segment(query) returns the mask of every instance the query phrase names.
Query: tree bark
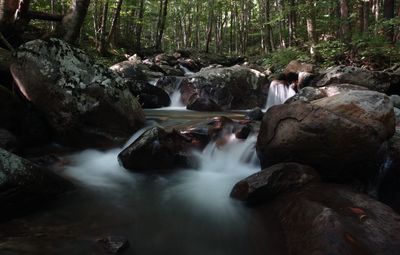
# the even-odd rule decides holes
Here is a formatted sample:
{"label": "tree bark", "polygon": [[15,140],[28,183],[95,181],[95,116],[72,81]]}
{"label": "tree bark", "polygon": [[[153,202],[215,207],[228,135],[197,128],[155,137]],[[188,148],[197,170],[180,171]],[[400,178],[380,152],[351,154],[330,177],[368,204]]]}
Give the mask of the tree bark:
{"label": "tree bark", "polygon": [[166,21],[167,12],[168,8],[168,0],[159,0],[163,3],[160,5],[160,9],[162,6],[162,15],[160,19],[159,20],[159,28],[156,40],[156,44],[155,47],[157,50],[161,50],[162,46],[162,41],[165,27]]}
{"label": "tree bark", "polygon": [[140,51],[141,49],[141,39],[143,26],[144,10],[145,12],[144,6],[145,0],[140,0],[140,3],[138,17],[138,21],[136,26],[135,41],[135,47],[137,51]]}
{"label": "tree bark", "polygon": [[315,47],[318,42],[316,31],[316,4],[315,0],[307,0],[308,8],[309,13],[308,13],[306,21],[307,25],[307,30],[308,38],[310,42],[310,51],[311,55],[315,58],[317,54],[316,49]]}
{"label": "tree bark", "polygon": [[114,44],[116,43],[112,41],[112,39],[117,27],[119,17],[120,17],[121,8],[122,6],[123,0],[117,0],[117,6],[112,20],[110,30],[107,39],[107,44]]}
{"label": "tree bark", "polygon": [[106,55],[108,51],[107,51],[106,32],[107,21],[108,11],[108,0],[105,0],[104,7],[103,5],[102,20],[100,30],[100,40],[98,48],[98,52],[102,55]]}
{"label": "tree bark", "polygon": [[[389,21],[394,18],[395,10],[395,4],[394,0],[385,0],[384,3],[384,19],[388,21]],[[389,42],[392,43],[394,42],[394,26],[390,24],[386,25],[384,30],[385,34],[386,37]]]}
{"label": "tree bark", "polygon": [[351,39],[351,30],[349,20],[349,9],[348,0],[340,0],[340,8],[341,26],[341,35],[343,40],[347,43],[349,43]]}
{"label": "tree bark", "polygon": [[70,43],[73,44],[75,43],[79,36],[80,32],[82,26],[89,7],[90,0],[73,0],[73,1],[68,14],[64,16],[58,29],[58,33],[61,37],[61,38]]}

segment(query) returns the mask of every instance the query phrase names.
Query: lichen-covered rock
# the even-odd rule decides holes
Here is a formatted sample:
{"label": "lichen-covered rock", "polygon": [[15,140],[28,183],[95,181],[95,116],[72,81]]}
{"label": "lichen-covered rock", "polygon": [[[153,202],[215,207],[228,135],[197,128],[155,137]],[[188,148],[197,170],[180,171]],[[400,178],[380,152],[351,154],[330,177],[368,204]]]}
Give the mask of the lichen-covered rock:
{"label": "lichen-covered rock", "polygon": [[306,87],[300,90],[297,94],[286,101],[284,102],[287,103],[291,103],[295,101],[301,100],[302,101],[308,102],[320,99],[326,97],[330,97],[336,95],[340,93],[348,92],[354,90],[366,90],[368,89],[362,86],[350,84],[331,84],[323,87]]}
{"label": "lichen-covered rock", "polygon": [[346,83],[363,86],[371,90],[382,92],[387,92],[394,89],[400,86],[400,76],[398,75],[385,72],[375,71],[370,71],[362,68],[347,66],[342,66],[333,67],[328,69],[313,81],[317,87],[321,87],[326,86],[333,83],[337,83],[341,84]]}
{"label": "lichen-covered rock", "polygon": [[114,143],[124,140],[144,124],[144,115],[139,103],[126,86],[125,80],[112,71],[100,65],[95,64],[91,59],[80,50],[72,47],[63,41],[55,39],[46,40],[35,40],[22,45],[17,49],[15,62],[11,65],[11,72],[18,86],[27,99],[33,103],[37,109],[41,111],[58,139],[62,142],[75,146],[108,146]]}
{"label": "lichen-covered rock", "polygon": [[260,72],[241,66],[234,66],[227,68],[219,68],[203,70],[191,76],[189,82],[193,84],[194,90],[181,91],[183,98],[191,99],[195,94],[200,98],[211,98],[222,110],[235,109],[250,109],[258,106],[262,108],[265,104],[266,98],[266,94],[262,93],[264,88],[268,83],[266,76]]}
{"label": "lichen-covered rock", "polygon": [[257,153],[264,168],[280,162],[296,162],[309,165],[315,168],[325,179],[343,182],[353,180],[357,178],[365,180],[373,178],[378,170],[378,166],[381,159],[380,151],[383,145],[395,132],[395,118],[392,104],[386,95],[372,91],[352,91],[334,96],[306,103],[299,101],[291,104],[274,106],[264,115],[257,143]]}
{"label": "lichen-covered rock", "polygon": [[299,190],[276,197],[272,210],[266,210],[258,209],[262,217],[268,218],[268,214],[276,213],[286,238],[287,255],[324,255],[328,254],[335,255],[397,255],[400,248],[400,216],[387,206],[363,194],[355,192],[343,186],[323,184],[310,184]]}
{"label": "lichen-covered rock", "polygon": [[319,174],[311,167],[295,163],[288,162],[290,163],[281,163],[270,167],[252,175],[237,183],[233,188],[230,195],[233,198],[251,203],[261,203],[270,201],[275,197],[286,192],[294,191],[310,183],[319,182]]}
{"label": "lichen-covered rock", "polygon": [[4,219],[10,217],[14,217],[22,213],[25,213],[57,195],[67,190],[71,187],[71,184],[62,178],[47,170],[43,169],[27,160],[26,160],[15,155],[0,148],[0,203],[1,207],[0,214],[0,219]]}
{"label": "lichen-covered rock", "polygon": [[147,80],[147,76],[145,74],[143,70],[147,70],[150,71],[150,70],[146,65],[138,63],[135,61],[125,61],[118,63],[110,67],[110,69],[116,72],[124,78],[136,80],[145,81]]}

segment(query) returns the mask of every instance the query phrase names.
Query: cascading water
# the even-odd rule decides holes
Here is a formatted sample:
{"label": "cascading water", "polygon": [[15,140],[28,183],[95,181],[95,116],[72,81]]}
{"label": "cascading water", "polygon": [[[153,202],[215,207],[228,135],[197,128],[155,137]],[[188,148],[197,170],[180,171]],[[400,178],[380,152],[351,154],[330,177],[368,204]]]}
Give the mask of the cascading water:
{"label": "cascading water", "polygon": [[[144,174],[130,172],[120,167],[118,163],[117,155],[125,146],[107,151],[87,150],[67,157],[69,164],[59,171],[77,185],[77,190],[48,210],[32,216],[27,222],[20,224],[22,235],[5,244],[7,254],[58,254],[62,255],[77,254],[93,254],[93,246],[97,239],[106,236],[114,235],[126,237],[130,243],[130,247],[126,254],[136,254],[147,255],[162,254],[185,255],[189,254],[260,255],[269,252],[276,255],[282,254],[273,250],[276,242],[273,237],[277,230],[271,226],[267,229],[263,227],[256,216],[239,202],[228,197],[235,183],[259,170],[259,163],[255,154],[255,137],[250,137],[244,141],[232,137],[225,145],[211,143],[201,152],[193,152],[197,167],[189,169],[183,169],[167,174],[148,173]],[[157,118],[148,116],[148,119],[155,120],[164,126],[171,122],[163,117]],[[135,133],[127,144],[138,138],[148,127]],[[185,122],[186,115],[180,113],[181,118],[173,121]],[[46,233],[38,238],[31,239],[26,236],[34,236],[39,233]],[[15,225],[7,227],[15,232]],[[41,247],[37,251],[31,247]],[[0,253],[5,250],[0,246]],[[29,253],[24,252],[28,246]],[[192,119],[192,115],[186,117]]]}
{"label": "cascading water", "polygon": [[170,96],[171,100],[171,105],[167,108],[170,109],[183,109],[186,107],[182,104],[181,99],[181,95],[180,88],[182,81],[185,78],[181,77],[176,77],[176,81],[175,88],[173,92]]}
{"label": "cascading water", "polygon": [[194,74],[195,74],[195,73],[191,71],[187,68],[180,64],[179,66],[182,71],[183,71],[185,76],[190,76]]}

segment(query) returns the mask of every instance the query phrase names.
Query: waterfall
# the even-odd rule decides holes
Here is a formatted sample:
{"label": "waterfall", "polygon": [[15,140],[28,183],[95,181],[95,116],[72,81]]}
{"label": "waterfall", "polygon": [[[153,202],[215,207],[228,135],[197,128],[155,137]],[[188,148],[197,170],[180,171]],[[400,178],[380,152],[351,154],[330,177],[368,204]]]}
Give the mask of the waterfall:
{"label": "waterfall", "polygon": [[170,107],[169,105],[168,109],[185,109],[185,105],[181,102],[181,96],[180,87],[182,82],[184,78],[182,77],[175,77],[175,79],[176,81],[174,90],[171,95],[170,93],[171,102]]}
{"label": "waterfall", "polygon": [[281,81],[276,80],[272,81],[269,88],[267,100],[265,108],[267,110],[271,107],[275,105],[283,104],[286,100],[295,95],[297,93],[290,87],[292,86],[287,86]]}
{"label": "waterfall", "polygon": [[195,73],[191,71],[187,68],[180,64],[179,65],[180,69],[183,71],[185,76],[190,76],[194,74],[195,74]]}

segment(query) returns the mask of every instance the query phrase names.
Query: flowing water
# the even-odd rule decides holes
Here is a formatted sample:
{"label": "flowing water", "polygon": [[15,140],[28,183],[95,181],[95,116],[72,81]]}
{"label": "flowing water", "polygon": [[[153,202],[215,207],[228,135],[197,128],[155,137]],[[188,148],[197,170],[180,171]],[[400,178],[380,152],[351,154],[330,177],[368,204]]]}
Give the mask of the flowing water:
{"label": "flowing water", "polygon": [[[96,245],[96,240],[106,236],[125,236],[130,242],[130,248],[123,254],[164,254],[185,255],[206,254],[237,255],[280,254],[273,228],[268,231],[255,216],[253,211],[239,202],[230,199],[229,193],[236,182],[258,171],[260,167],[254,149],[256,139],[254,135],[243,142],[233,138],[224,147],[211,143],[202,152],[194,151],[197,168],[174,171],[169,174],[150,173],[146,175],[127,171],[118,165],[117,155],[123,148],[117,148],[106,151],[86,150],[66,157],[69,163],[65,168],[59,169],[60,173],[76,184],[77,190],[61,198],[45,210],[0,225],[0,254],[103,254]],[[196,113],[188,111],[166,111],[153,110],[145,112],[148,118],[148,126],[156,125],[173,126],[179,123],[186,124],[213,116],[211,113]],[[242,114],[233,112],[223,114],[234,119],[243,118]],[[129,143],[138,138],[147,128],[139,131],[130,139]]]}

